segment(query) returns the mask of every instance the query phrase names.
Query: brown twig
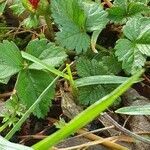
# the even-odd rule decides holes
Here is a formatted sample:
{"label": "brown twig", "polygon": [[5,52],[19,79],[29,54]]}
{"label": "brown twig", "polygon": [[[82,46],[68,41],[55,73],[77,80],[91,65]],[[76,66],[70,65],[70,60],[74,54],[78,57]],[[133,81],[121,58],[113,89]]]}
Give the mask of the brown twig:
{"label": "brown twig", "polygon": [[103,114],[106,119],[110,121],[113,125],[116,125],[114,126],[125,134],[136,139],[145,143],[150,144],[150,140],[145,138],[141,136],[136,134],[137,133],[134,133],[123,127],[119,124],[111,117],[106,113]]}
{"label": "brown twig", "polygon": [[96,141],[89,142],[75,146],[64,148],[57,149],[60,150],[67,150],[80,149],[86,147],[92,146],[95,145],[100,144],[109,140],[110,141],[117,139],[117,137],[108,137],[110,138],[100,139]]}

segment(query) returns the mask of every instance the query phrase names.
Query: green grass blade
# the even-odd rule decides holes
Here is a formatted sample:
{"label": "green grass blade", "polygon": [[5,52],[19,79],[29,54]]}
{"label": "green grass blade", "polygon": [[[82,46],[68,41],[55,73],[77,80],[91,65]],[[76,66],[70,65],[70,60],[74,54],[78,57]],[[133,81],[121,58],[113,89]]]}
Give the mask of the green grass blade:
{"label": "green grass blade", "polygon": [[69,80],[69,76],[66,74],[58,70],[51,66],[46,64],[46,63],[43,62],[39,59],[23,51],[21,53],[23,58],[24,58],[33,62],[40,65],[42,67],[55,74],[61,77],[63,77],[68,80]]}
{"label": "green grass blade", "polygon": [[98,101],[96,102],[78,115],[65,126],[58,131],[41,141],[33,146],[34,150],[39,150],[43,149],[44,150],[48,150],[51,148],[63,139],[75,132],[90,122],[99,115],[105,110],[120,96],[139,78],[144,71],[142,70],[138,72],[135,75],[131,77],[117,88],[112,92]]}
{"label": "green grass blade", "polygon": [[15,132],[19,130],[21,126],[26,120],[34,110],[36,107],[38,103],[39,105],[39,103],[42,99],[47,93],[48,92],[50,87],[58,80],[59,76],[57,76],[48,86],[41,94],[35,102],[26,112],[22,117],[10,131],[5,137],[8,141],[15,133]]}

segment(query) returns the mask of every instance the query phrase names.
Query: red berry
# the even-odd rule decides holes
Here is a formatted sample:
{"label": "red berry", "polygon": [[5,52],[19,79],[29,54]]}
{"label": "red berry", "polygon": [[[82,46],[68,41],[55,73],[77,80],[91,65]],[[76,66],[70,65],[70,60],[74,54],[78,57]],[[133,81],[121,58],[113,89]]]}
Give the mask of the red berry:
{"label": "red berry", "polygon": [[38,4],[40,0],[29,0],[29,1],[35,10],[36,8],[37,10]]}

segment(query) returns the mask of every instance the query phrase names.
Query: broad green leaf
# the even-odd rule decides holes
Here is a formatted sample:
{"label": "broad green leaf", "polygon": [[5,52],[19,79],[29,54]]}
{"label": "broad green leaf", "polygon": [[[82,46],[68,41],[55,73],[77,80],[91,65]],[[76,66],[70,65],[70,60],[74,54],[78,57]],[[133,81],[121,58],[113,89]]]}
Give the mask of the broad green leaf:
{"label": "broad green leaf", "polygon": [[107,14],[97,3],[84,1],[76,0],[53,0],[52,3],[51,7],[52,13],[52,18],[53,16],[55,22],[59,25],[60,32],[59,32],[55,35],[57,35],[56,39],[60,44],[68,49],[74,50],[74,49],[79,53],[87,51],[90,45],[90,38],[87,32],[92,32],[97,30],[101,31],[105,26],[107,22],[107,17],[106,19]]}
{"label": "broad green leaf", "polygon": [[1,141],[0,145],[0,149],[3,150],[32,150],[34,149],[20,144],[13,143],[8,141],[2,137],[0,135],[0,141]]}
{"label": "broad green leaf", "polygon": [[150,19],[148,18],[143,18],[139,19],[133,19],[127,22],[123,29],[123,32],[126,37],[126,39],[119,39],[115,47],[116,51],[116,56],[118,56],[118,60],[121,61],[122,61],[122,68],[126,70],[127,72],[132,73],[136,72],[137,70],[142,68],[144,65],[147,56],[150,56],[150,28],[149,23],[150,25]]}
{"label": "broad green leaf", "polygon": [[[104,83],[104,79],[102,84],[101,82],[99,77],[97,80],[97,81],[95,79],[95,84],[93,81],[94,79],[90,76],[98,76],[98,77],[105,75],[105,76],[108,75],[112,74],[109,70],[107,66],[105,66],[103,62],[98,62],[98,61],[94,59],[90,60],[86,58],[82,57],[78,60],[77,65],[77,72],[80,77],[82,77],[81,79],[77,79],[77,83],[78,82],[78,80],[80,85],[80,81],[85,80],[87,81],[83,81],[82,84],[92,84],[92,81],[95,85],[88,85],[83,87],[79,87],[79,99],[81,104],[87,105],[95,102],[99,99],[103,97],[109,93],[118,86],[115,84],[117,83],[113,84],[103,84]],[[97,82],[97,86],[96,83],[96,81]],[[92,78],[92,80],[90,79]],[[88,80],[89,78],[89,82]],[[99,92],[100,91],[102,92]]]}
{"label": "broad green leaf", "polygon": [[[29,42],[29,43],[26,48],[26,52],[36,57],[37,58],[38,58],[43,62],[54,67],[58,67],[59,65],[63,63],[63,62],[66,58],[67,56],[64,49],[60,47],[56,46],[52,43],[47,43],[49,42],[45,39],[41,39],[41,40],[36,39],[34,40]],[[41,69],[43,68],[35,63],[34,63],[30,65],[29,68],[36,69]]]}
{"label": "broad green leaf", "polygon": [[137,106],[124,107],[119,109],[115,111],[117,113],[131,115],[150,115],[150,105],[148,104],[149,105]]}
{"label": "broad green leaf", "polygon": [[[37,70],[25,70],[21,71],[18,77],[17,85],[16,86],[16,90],[19,98],[24,105],[28,108],[33,104],[46,87],[51,83],[54,78],[52,76],[45,72]],[[49,110],[50,105],[51,107],[51,101],[54,97],[54,85],[49,91],[47,95],[45,95],[40,103],[40,104],[37,105],[35,111],[34,110],[33,114],[40,118],[44,118]]]}
{"label": "broad green leaf", "polygon": [[[34,150],[38,150],[42,149],[47,150],[51,148],[62,140],[86,125],[93,120],[109,107],[111,105],[115,102],[115,100],[125,92],[139,77],[143,72],[144,71],[141,71],[139,72],[130,78],[121,85],[116,89],[112,92],[98,101],[92,105],[90,106],[78,115],[63,127],[59,130],[53,134],[41,141],[33,146]],[[149,141],[148,138],[147,140]],[[100,90],[99,92],[101,92]]]}
{"label": "broad green leaf", "polygon": [[114,22],[117,23],[124,23],[130,19],[131,18],[138,17],[142,16],[142,13],[149,11],[149,9],[147,5],[147,2],[146,1],[132,0],[117,0],[113,2],[115,3],[114,4],[113,7],[112,7],[108,9],[107,8],[109,15],[108,17]]}
{"label": "broad green leaf", "polygon": [[110,75],[98,75],[96,76],[91,76],[82,78],[75,80],[76,86],[79,87],[90,85],[103,84],[119,84],[124,82],[129,78],[125,77]]}
{"label": "broad green leaf", "polygon": [[15,74],[21,70],[23,69],[23,59],[19,50],[17,46],[12,42],[7,41],[3,41],[3,43],[0,43],[0,79],[4,79],[9,77]]}
{"label": "broad green leaf", "polygon": [[8,1],[2,1],[4,2],[0,2],[0,15],[2,15],[6,6],[7,2]]}
{"label": "broad green leaf", "polygon": [[69,80],[69,76],[66,74],[54,68],[54,67],[43,62],[39,59],[23,51],[21,52],[22,56],[22,57],[35,63],[42,67],[44,69],[48,70],[50,72],[54,73],[54,74],[59,76],[64,77],[64,78]]}

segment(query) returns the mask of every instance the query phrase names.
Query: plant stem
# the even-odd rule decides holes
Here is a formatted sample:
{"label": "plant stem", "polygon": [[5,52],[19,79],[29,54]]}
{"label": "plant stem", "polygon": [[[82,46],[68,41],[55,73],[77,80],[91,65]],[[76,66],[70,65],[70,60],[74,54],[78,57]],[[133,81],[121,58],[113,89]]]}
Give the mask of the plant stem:
{"label": "plant stem", "polygon": [[45,19],[48,29],[50,37],[51,40],[54,41],[54,37],[55,37],[53,28],[51,18],[50,19],[49,15],[45,15]]}
{"label": "plant stem", "polygon": [[77,86],[76,86],[74,81],[73,78],[70,67],[70,65],[66,64],[66,67],[69,78],[69,81],[72,88],[73,96],[75,96],[77,99],[78,94],[78,90]]}
{"label": "plant stem", "polygon": [[0,128],[0,132],[2,132],[6,127],[7,129],[7,125],[8,126],[10,121],[8,121],[4,123]]}

